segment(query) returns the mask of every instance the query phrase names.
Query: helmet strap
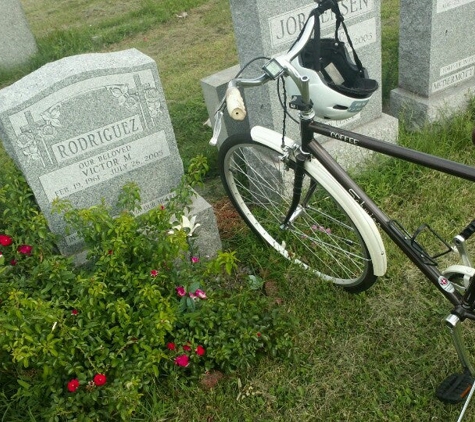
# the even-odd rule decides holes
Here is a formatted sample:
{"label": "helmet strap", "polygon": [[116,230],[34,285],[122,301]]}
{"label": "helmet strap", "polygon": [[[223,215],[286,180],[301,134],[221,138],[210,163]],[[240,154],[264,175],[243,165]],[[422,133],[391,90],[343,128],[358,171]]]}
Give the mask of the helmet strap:
{"label": "helmet strap", "polygon": [[[311,12],[310,16],[314,15],[314,35],[312,43],[313,45],[314,68],[317,72],[321,70],[320,60],[321,54],[321,45],[320,38],[321,34],[320,27],[320,17],[322,13],[319,6]],[[349,34],[337,1],[334,1],[331,7],[331,11],[335,14],[336,19],[335,34],[335,41],[340,42],[338,35],[338,31],[341,25],[345,32],[349,45],[352,49],[354,61],[360,72],[363,72],[363,66],[356,52]]]}
{"label": "helmet strap", "polygon": [[[345,32],[348,42],[348,43],[352,50],[355,63],[361,73],[363,71],[363,67],[361,62],[356,52],[349,34],[345,23],[344,22],[344,18],[339,9],[338,3],[335,4],[335,10],[333,10],[336,16],[336,17],[335,40],[340,41],[338,35],[338,31],[340,27],[340,25],[342,26]],[[336,10],[337,10],[336,14],[335,11]]]}

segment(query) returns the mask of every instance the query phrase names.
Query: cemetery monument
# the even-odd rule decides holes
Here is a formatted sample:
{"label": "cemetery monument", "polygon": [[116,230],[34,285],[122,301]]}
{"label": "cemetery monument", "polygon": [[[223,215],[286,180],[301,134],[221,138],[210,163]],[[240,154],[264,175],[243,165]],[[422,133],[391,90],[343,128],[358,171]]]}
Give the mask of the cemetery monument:
{"label": "cemetery monument", "polygon": [[34,55],[37,51],[36,40],[31,32],[19,0],[1,0],[0,5],[0,68],[7,69],[26,63],[30,57]]}
{"label": "cemetery monument", "polygon": [[[59,246],[62,253],[73,254],[81,250],[81,240],[74,235],[65,236],[65,224],[60,215],[51,213],[52,201],[57,198],[70,200],[75,207],[86,208],[99,203],[103,197],[109,205],[115,204],[120,191],[126,182],[136,182],[141,189],[142,211],[165,204],[170,193],[178,184],[183,174],[183,165],[179,153],[155,62],[134,48],[120,52],[87,54],[69,57],[48,64],[8,87],[0,91],[0,137],[6,150],[24,174],[52,231],[61,236]],[[196,245],[202,256],[215,254],[221,245],[212,208],[203,198],[196,196],[192,213],[201,225]]]}
{"label": "cemetery monument", "polygon": [[399,75],[398,87],[391,92],[391,113],[397,117],[402,117],[416,128],[466,107],[469,96],[475,94],[475,34],[474,30],[475,14],[475,0],[401,0],[400,9]]}

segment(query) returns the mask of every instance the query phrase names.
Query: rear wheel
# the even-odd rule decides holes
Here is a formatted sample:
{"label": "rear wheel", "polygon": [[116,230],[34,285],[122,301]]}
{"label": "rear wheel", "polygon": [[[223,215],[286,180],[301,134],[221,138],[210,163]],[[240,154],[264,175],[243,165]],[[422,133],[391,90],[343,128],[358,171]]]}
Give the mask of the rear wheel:
{"label": "rear wheel", "polygon": [[362,238],[349,216],[340,205],[338,200],[319,184],[317,171],[312,171],[311,162],[305,175],[302,198],[291,225],[283,230],[281,226],[290,206],[294,176],[293,162],[284,163],[282,159],[283,153],[260,144],[245,135],[239,135],[228,138],[219,149],[219,161],[221,178],[226,191],[237,211],[255,233],[285,257],[311,270],[320,277],[342,286],[348,291],[356,293],[366,290],[376,281],[370,256]]}

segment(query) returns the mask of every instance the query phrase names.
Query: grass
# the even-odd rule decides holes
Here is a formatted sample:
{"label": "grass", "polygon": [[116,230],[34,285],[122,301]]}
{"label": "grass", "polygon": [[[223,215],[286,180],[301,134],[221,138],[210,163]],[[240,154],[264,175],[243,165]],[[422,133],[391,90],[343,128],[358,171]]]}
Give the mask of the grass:
{"label": "grass", "polygon": [[[254,238],[245,226],[236,221],[229,226],[224,243],[228,248],[237,250],[242,265],[275,282],[285,310],[299,321],[298,329],[293,334],[296,348],[292,359],[277,360],[269,358],[247,372],[230,374],[212,390],[171,380],[158,383],[155,394],[144,399],[143,409],[133,420],[144,421],[444,421],[456,419],[461,406],[445,406],[434,398],[434,389],[443,378],[454,370],[455,353],[442,321],[451,309],[421,277],[410,263],[387,241],[389,267],[386,275],[368,292],[354,296],[326,283],[322,283],[286,264]],[[185,162],[198,153],[205,153],[214,164],[215,151],[206,145],[211,133],[203,124],[207,117],[199,83],[200,79],[237,62],[228,0],[115,1],[111,0],[21,0],[41,52],[28,66],[0,74],[0,85],[7,85],[45,63],[67,55],[93,51],[113,51],[134,47],[155,59],[158,65],[180,151]],[[411,230],[426,221],[449,240],[473,215],[474,191],[470,185],[409,164],[384,159],[376,162],[371,169],[360,176],[361,183],[387,212]],[[416,134],[400,130],[400,144],[467,163],[475,163],[475,154],[469,138],[475,110],[473,106],[470,111],[452,120],[433,125]],[[390,91],[397,83],[398,0],[382,0],[383,36],[383,96],[386,101]],[[211,176],[207,183],[210,200],[220,196],[219,183]],[[0,396],[0,413],[4,420],[15,421],[15,409],[8,411]],[[175,17],[186,9],[188,19]],[[475,420],[474,410],[466,420]],[[2,169],[6,158],[0,154]],[[32,416],[21,420],[39,420]]]}

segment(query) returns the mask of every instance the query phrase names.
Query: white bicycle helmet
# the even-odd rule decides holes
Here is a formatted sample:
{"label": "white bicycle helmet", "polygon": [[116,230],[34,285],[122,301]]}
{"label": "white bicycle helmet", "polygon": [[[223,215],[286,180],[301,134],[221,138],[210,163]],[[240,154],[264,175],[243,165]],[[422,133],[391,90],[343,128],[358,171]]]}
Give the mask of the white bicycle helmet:
{"label": "white bicycle helmet", "polygon": [[[373,93],[378,87],[377,81],[368,78],[367,71],[361,65],[357,66],[349,56],[344,43],[336,39],[321,39],[320,70],[315,71],[315,56],[312,44],[313,40],[309,41],[300,53],[291,63],[301,75],[309,77],[309,88],[314,110],[317,117],[324,119],[338,120],[347,119],[360,112],[369,101]],[[291,78],[287,76],[286,81],[288,93],[293,96],[301,94]]]}
{"label": "white bicycle helmet", "polygon": [[[309,77],[309,86],[310,96],[316,116],[323,119],[340,120],[349,118],[360,112],[369,101],[373,93],[378,87],[377,81],[369,79],[367,71],[363,66],[355,50],[337,2],[332,0],[316,0],[320,5],[310,14],[314,17],[313,38],[309,39],[298,55],[292,60],[292,64],[301,76]],[[336,21],[334,38],[320,39],[320,15],[330,8],[335,15]],[[344,42],[339,41],[338,32],[341,25],[344,29],[348,42],[353,52],[353,60],[349,55]],[[287,77],[289,95],[300,95],[299,89],[290,77]],[[303,34],[310,19],[310,17],[298,38]]]}

